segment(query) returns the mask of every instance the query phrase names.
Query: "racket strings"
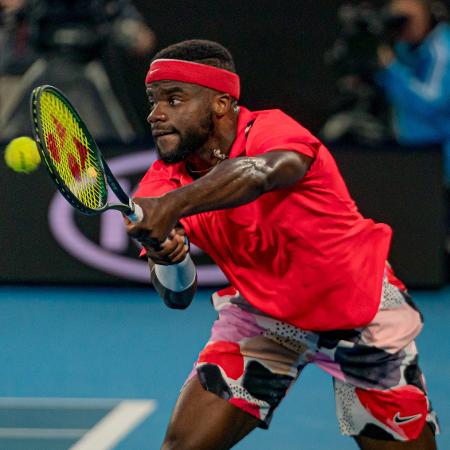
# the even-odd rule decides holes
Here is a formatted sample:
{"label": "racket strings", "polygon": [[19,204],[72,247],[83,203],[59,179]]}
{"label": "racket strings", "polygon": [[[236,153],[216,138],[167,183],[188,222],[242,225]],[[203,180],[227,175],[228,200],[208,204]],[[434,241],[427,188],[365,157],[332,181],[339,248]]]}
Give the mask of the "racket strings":
{"label": "racket strings", "polygon": [[86,206],[93,209],[101,208],[106,204],[107,192],[102,169],[99,163],[97,153],[71,110],[64,101],[51,92],[46,91],[41,94],[40,102],[41,124],[45,140],[46,147],[54,167],[69,190]]}

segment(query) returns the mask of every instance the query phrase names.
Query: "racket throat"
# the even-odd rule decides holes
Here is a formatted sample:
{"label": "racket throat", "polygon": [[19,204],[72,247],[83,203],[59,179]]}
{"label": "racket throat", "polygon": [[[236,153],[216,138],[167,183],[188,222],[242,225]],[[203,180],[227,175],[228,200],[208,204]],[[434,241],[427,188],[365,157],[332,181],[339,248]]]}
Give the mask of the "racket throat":
{"label": "racket throat", "polygon": [[141,222],[144,217],[144,212],[141,207],[130,199],[128,205],[120,204],[112,205],[107,209],[114,209],[120,212],[126,216],[132,221],[130,222],[136,223]]}

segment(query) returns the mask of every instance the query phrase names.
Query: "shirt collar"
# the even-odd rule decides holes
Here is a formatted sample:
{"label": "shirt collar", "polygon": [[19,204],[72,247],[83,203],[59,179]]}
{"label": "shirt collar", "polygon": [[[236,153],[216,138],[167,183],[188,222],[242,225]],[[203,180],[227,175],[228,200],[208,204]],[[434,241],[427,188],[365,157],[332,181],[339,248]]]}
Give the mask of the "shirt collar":
{"label": "shirt collar", "polygon": [[229,157],[231,158],[239,156],[243,154],[245,150],[246,138],[246,133],[245,131],[249,123],[255,119],[255,114],[244,107],[240,106],[237,125],[236,136],[234,140],[230,150]]}

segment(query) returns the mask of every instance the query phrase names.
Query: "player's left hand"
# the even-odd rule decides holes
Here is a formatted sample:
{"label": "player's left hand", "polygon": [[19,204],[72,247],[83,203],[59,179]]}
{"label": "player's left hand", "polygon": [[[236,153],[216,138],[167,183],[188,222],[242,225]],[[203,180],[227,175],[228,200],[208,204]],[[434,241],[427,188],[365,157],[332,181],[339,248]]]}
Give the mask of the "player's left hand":
{"label": "player's left hand", "polygon": [[151,259],[155,264],[166,265],[170,265],[179,263],[183,261],[189,251],[189,247],[184,228],[180,224],[171,231],[165,241],[160,244],[148,238],[145,233],[141,232],[138,236],[134,229],[134,225],[125,217],[128,234],[139,242],[147,251],[147,257]]}

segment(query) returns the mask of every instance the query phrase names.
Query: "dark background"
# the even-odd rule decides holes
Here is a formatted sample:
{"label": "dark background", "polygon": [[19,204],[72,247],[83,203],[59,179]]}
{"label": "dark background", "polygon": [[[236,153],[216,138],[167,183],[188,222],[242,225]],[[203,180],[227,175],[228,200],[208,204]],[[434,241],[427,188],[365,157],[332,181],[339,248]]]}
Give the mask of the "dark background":
{"label": "dark background", "polygon": [[[252,2],[236,1],[148,1],[134,0],[135,4],[146,19],[149,26],[156,32],[158,50],[181,40],[199,38],[216,40],[228,48],[233,55],[242,84],[241,104],[253,109],[281,108],[314,132],[318,131],[331,108],[335,92],[335,76],[323,62],[323,55],[336,38],[338,31],[336,12],[343,1],[323,0],[289,1],[273,1],[261,0]],[[123,56],[115,63],[121,65],[120,77],[115,83],[119,94],[125,90],[137,106],[141,117],[145,117],[147,110],[143,83],[150,59],[146,61]]]}
{"label": "dark background", "polygon": [[[324,63],[324,54],[338,36],[337,10],[345,1],[321,0],[293,1],[206,1],[134,0],[136,5],[157,37],[157,50],[184,39],[201,38],[217,40],[233,53],[242,84],[241,104],[253,109],[281,108],[316,134],[332,109],[336,98],[336,75]],[[443,188],[441,184],[441,156],[439,150],[425,149],[413,151],[390,146],[363,147],[352,145],[333,146],[329,148],[336,158],[352,194],[364,215],[391,225],[394,231],[391,259],[400,277],[412,287],[436,287],[442,285],[447,277],[444,250],[444,224],[445,206]],[[14,217],[4,216],[1,236],[2,282],[64,282],[76,281],[115,283],[122,281],[89,268],[67,255],[54,241],[46,225],[47,206],[54,189],[43,169],[30,176],[16,174],[2,166],[0,170],[0,182],[3,210],[10,211],[21,204]],[[117,94],[128,103],[134,104],[144,126],[148,108],[143,81],[152,55],[146,59],[131,56],[114,49],[106,62]],[[106,143],[98,143],[107,157],[117,154]],[[16,242],[14,234],[28,235],[29,241]],[[150,134],[147,130],[145,149],[152,146]],[[97,224],[95,220],[87,218],[93,228],[94,234]],[[33,226],[30,228],[30,212],[34,212]],[[14,265],[7,256],[15,253]],[[132,151],[124,148],[120,152]]]}

